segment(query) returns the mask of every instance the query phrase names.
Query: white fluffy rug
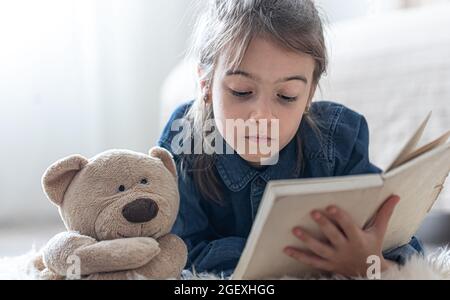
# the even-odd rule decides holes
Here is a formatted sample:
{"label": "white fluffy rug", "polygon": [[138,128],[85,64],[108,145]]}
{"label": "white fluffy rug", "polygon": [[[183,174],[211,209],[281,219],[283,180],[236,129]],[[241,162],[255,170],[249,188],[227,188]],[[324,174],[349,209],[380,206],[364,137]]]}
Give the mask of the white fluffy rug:
{"label": "white fluffy rug", "polygon": [[[413,257],[406,265],[400,268],[392,268],[381,275],[381,279],[388,280],[437,280],[439,279],[450,280],[450,248],[439,248],[425,257],[417,256]],[[28,253],[18,257],[4,258],[0,258],[0,280],[32,280],[39,279],[39,273],[31,262],[37,251],[34,249]],[[230,278],[219,278],[211,274],[207,274],[203,273],[194,275],[185,269],[182,275],[182,279],[200,279],[204,280],[225,279]],[[320,278],[323,279],[345,279],[338,276],[331,278]],[[299,278],[284,277],[283,279],[297,279]],[[356,279],[363,279],[361,278],[353,278]]]}

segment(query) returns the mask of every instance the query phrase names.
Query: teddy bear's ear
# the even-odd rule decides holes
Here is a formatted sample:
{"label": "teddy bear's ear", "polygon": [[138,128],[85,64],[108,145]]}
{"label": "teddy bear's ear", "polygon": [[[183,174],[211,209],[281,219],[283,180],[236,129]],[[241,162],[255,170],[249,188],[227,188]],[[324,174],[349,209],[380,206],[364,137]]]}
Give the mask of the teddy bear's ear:
{"label": "teddy bear's ear", "polygon": [[88,160],[82,156],[78,155],[74,155],[60,160],[56,162],[47,169],[42,178],[42,184],[44,191],[48,197],[50,201],[51,201],[58,206],[62,204],[64,197],[66,191],[75,176],[88,162]]}
{"label": "teddy bear's ear", "polygon": [[177,177],[177,173],[176,166],[171,153],[165,149],[160,147],[153,147],[149,152],[150,156],[160,159],[163,163],[166,168],[171,172],[174,177]]}

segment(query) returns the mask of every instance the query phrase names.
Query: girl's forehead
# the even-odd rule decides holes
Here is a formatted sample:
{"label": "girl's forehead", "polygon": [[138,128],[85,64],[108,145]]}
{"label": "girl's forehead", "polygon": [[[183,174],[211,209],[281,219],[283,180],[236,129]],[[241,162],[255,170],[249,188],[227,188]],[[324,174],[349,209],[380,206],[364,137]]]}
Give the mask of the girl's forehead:
{"label": "girl's forehead", "polygon": [[[306,77],[311,77],[315,67],[315,62],[312,56],[299,51],[295,52],[279,45],[269,40],[261,38],[256,38],[251,41],[242,57],[235,57],[233,51],[227,51],[220,56],[217,68],[221,76],[226,77],[230,74],[240,74],[245,73],[253,76],[245,76],[258,81],[261,77],[270,78],[281,78],[300,75]],[[239,61],[239,64],[229,63],[234,61]]]}

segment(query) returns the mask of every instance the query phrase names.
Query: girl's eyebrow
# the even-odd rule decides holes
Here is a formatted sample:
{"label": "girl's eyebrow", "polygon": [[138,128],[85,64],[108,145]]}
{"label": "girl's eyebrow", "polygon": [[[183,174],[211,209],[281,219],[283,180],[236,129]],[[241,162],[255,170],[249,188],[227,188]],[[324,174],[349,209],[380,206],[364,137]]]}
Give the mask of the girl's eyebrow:
{"label": "girl's eyebrow", "polygon": [[[226,76],[242,76],[246,77],[255,81],[261,81],[258,77],[247,72],[240,70],[230,70],[226,72]],[[279,83],[291,81],[296,80],[304,82],[306,84],[308,84],[308,80],[307,80],[306,76],[300,75],[294,75],[296,76],[291,76],[277,80],[275,83]]]}

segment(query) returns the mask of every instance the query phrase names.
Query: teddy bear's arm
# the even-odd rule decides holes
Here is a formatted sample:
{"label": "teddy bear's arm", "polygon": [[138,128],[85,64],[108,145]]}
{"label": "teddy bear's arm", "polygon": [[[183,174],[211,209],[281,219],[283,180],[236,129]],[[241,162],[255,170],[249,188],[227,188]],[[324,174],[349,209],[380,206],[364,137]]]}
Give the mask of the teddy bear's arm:
{"label": "teddy bear's arm", "polygon": [[83,274],[88,274],[119,271],[134,269],[142,266],[146,264],[159,254],[160,250],[158,242],[154,239],[149,237],[136,237],[134,238],[118,239],[107,241],[102,241],[95,244],[82,247],[76,250],[75,253],[85,265],[83,269]]}
{"label": "teddy bear's arm", "polygon": [[100,273],[89,276],[89,279],[98,280],[116,280],[139,279],[154,279],[158,280],[165,279],[179,279],[182,271],[185,266],[187,259],[187,249],[185,243],[177,235],[169,234],[158,239],[161,251],[158,255],[153,258],[150,262],[143,266],[134,270],[110,273]]}
{"label": "teddy bear's arm", "polygon": [[[144,265],[160,252],[158,242],[152,238],[132,238],[98,242],[93,238],[73,232],[65,232],[57,235],[52,239],[48,243],[43,250],[43,258],[45,266],[50,270],[60,275],[65,276],[69,270],[73,272],[74,268],[79,267],[80,276],[103,272],[109,272],[134,269]],[[79,266],[74,265],[79,261]]]}
{"label": "teddy bear's arm", "polygon": [[75,232],[62,232],[53,237],[44,247],[42,250],[42,255],[44,266],[51,271],[59,275],[65,276],[72,266],[76,268],[77,266],[72,262],[74,257],[72,257],[77,249],[82,246],[95,244],[96,240],[90,237],[81,235]]}
{"label": "teddy bear's arm", "polygon": [[141,276],[148,279],[166,279],[170,278],[175,279],[179,278],[182,271],[186,264],[187,258],[187,247],[181,238],[173,234],[168,234],[158,239],[161,249],[161,253],[144,266],[134,271]]}

